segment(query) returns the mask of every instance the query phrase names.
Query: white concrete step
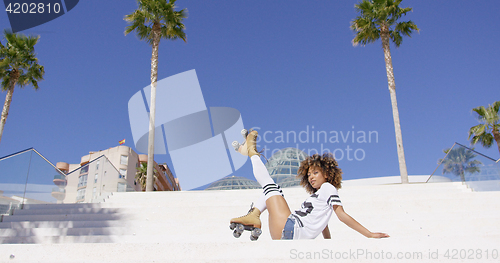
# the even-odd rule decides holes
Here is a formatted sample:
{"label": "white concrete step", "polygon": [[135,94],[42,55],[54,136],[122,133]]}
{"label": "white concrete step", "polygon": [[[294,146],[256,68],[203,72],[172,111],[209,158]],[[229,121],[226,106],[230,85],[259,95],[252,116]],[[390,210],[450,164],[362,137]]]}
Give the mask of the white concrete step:
{"label": "white concrete step", "polygon": [[124,215],[116,213],[100,214],[99,213],[93,214],[70,214],[64,213],[62,214],[52,214],[32,215],[26,214],[28,215],[19,215],[7,216],[3,218],[3,222],[11,222],[34,221],[92,221],[96,220],[99,221],[108,220],[106,221],[113,220],[121,220],[125,219]]}
{"label": "white concrete step", "polygon": [[[46,236],[33,235],[31,236],[18,236],[0,237],[0,241],[1,246],[5,246],[5,244],[59,244],[82,243],[118,243],[122,240],[123,236],[121,235],[114,236],[110,235],[94,235],[86,233],[82,233],[81,235],[68,235],[52,236],[54,235]],[[72,262],[69,260],[65,262]]]}
{"label": "white concrete step", "polygon": [[[274,262],[311,262],[316,260],[336,261],[335,252],[350,256],[349,251],[379,253],[385,252],[398,253],[421,253],[423,258],[394,260],[396,262],[434,261],[439,262],[470,262],[470,260],[445,258],[446,250],[463,249],[490,253],[490,257],[475,262],[498,262],[499,257],[492,259],[491,251],[497,249],[500,253],[500,229],[497,225],[500,220],[500,192],[473,192],[460,183],[434,183],[426,184],[358,186],[346,184],[339,192],[346,211],[364,226],[373,231],[388,232],[392,238],[377,240],[368,239],[343,224],[333,215],[329,223],[332,240],[323,240],[321,236],[313,240],[285,241],[271,241],[268,229],[268,212],[262,213],[263,233],[257,242],[251,242],[247,231],[238,239],[234,238],[229,227],[229,219],[247,213],[251,203],[259,197],[262,190],[201,191],[177,192],[116,193],[102,204],[66,205],[30,205],[26,211],[15,211],[11,219],[0,223],[0,262],[72,262],[107,262]],[[308,195],[302,188],[284,188],[285,196],[292,210],[298,209]],[[366,259],[356,253],[357,257],[340,260],[344,262],[370,262],[374,259]],[[440,258],[437,260],[430,254],[438,250]],[[17,244],[29,243],[33,245],[10,245],[6,243]],[[6,258],[14,254],[14,260]]]}
{"label": "white concrete step", "polygon": [[35,215],[42,215],[65,214],[76,214],[80,215],[85,214],[113,214],[120,213],[120,208],[103,208],[99,207],[91,208],[75,208],[55,207],[45,209],[20,209],[14,210],[13,215],[17,216],[26,215],[34,216]]}
{"label": "white concrete step", "polygon": [[99,226],[97,227],[87,227],[73,228],[75,227],[67,228],[43,228],[5,229],[0,229],[0,236],[32,237],[35,236],[51,237],[58,236],[80,236],[84,235],[88,236],[97,235],[124,235],[132,232],[125,227],[107,227]]}
{"label": "white concrete step", "polygon": [[[400,262],[498,262],[498,256],[492,259],[492,251],[498,250],[498,242],[500,236],[490,237],[466,237],[450,239],[445,237],[428,237],[417,240],[413,238],[402,237],[377,240],[367,239],[361,236],[343,240],[336,239],[334,235],[332,240],[325,240],[263,241],[251,242],[240,238],[225,242],[219,240],[180,242],[173,240],[167,240],[157,243],[105,243],[93,244],[89,243],[69,244],[4,245],[0,246],[0,262],[21,262],[25,263],[38,262],[64,263],[71,262],[87,262],[91,263],[104,262],[110,263],[141,262],[240,262],[248,263],[307,262],[381,262],[389,261]],[[467,254],[460,259],[460,253],[463,249]],[[468,259],[472,255],[474,260]]]}
{"label": "white concrete step", "polygon": [[110,227],[108,226],[119,227],[126,226],[128,222],[124,220],[102,221],[97,221],[93,220],[91,221],[32,221],[10,222],[4,222],[0,223],[0,229],[4,229],[8,228],[15,229],[38,228],[81,228],[104,227]]}
{"label": "white concrete step", "polygon": [[101,208],[102,206],[101,204],[97,203],[81,203],[61,204],[55,204],[51,203],[49,204],[24,204],[22,209],[20,210],[37,210],[58,209],[72,209],[91,208]]}

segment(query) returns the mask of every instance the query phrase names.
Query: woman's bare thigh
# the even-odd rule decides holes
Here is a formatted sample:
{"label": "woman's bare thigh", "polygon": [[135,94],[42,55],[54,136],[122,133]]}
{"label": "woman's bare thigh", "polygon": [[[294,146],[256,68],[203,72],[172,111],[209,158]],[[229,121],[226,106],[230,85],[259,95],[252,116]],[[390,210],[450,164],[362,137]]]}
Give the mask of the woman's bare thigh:
{"label": "woman's bare thigh", "polygon": [[266,204],[269,215],[269,228],[272,239],[281,239],[281,235],[287,220],[291,213],[288,205],[286,201],[283,196],[279,195],[269,197],[266,201]]}

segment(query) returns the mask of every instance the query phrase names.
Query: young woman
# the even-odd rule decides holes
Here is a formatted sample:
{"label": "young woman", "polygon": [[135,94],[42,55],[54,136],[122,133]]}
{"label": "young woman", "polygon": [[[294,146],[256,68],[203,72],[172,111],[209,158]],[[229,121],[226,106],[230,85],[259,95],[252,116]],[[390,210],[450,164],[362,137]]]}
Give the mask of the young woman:
{"label": "young woman", "polygon": [[239,153],[250,157],[255,178],[263,188],[263,193],[255,204],[245,216],[231,219],[229,223],[242,224],[250,227],[261,228],[260,214],[267,209],[269,213],[269,229],[272,239],[315,239],[321,232],[326,240],[331,238],[328,223],[334,211],[340,221],[368,238],[382,238],[389,237],[389,234],[371,232],[346,213],[343,209],[337,190],[341,187],[342,172],[332,154],[313,155],[301,162],[298,175],[301,180],[301,184],[311,196],[305,200],[300,209],[292,213],[284,197],[280,188],[271,178],[256,149],[256,140],[259,133],[255,130],[250,132],[246,138],[246,142],[238,148]]}

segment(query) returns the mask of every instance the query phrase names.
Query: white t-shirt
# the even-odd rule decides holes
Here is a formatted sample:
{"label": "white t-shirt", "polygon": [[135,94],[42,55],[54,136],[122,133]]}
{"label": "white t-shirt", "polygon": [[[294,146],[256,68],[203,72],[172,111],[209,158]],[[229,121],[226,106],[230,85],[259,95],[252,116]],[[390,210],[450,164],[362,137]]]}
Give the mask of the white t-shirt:
{"label": "white t-shirt", "polygon": [[322,184],[318,190],[308,198],[304,202],[301,206],[301,209],[294,212],[291,214],[297,219],[294,228],[294,235],[293,239],[315,239],[324,229],[328,223],[333,211],[333,205],[342,205],[342,204],[339,198],[337,189],[330,183],[327,182]]}

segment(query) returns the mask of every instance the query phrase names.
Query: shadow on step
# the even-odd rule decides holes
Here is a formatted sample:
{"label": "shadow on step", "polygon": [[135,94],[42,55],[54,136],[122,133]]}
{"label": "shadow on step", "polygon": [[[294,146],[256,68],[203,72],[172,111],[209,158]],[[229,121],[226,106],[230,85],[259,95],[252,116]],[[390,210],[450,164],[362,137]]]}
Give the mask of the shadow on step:
{"label": "shadow on step", "polygon": [[116,243],[118,236],[126,234],[128,232],[123,219],[127,216],[118,209],[114,208],[100,208],[99,205],[93,204],[92,206],[76,205],[68,206],[60,205],[42,206],[38,207],[32,206],[27,209],[14,211],[13,215],[3,217],[3,222],[0,223],[0,244],[35,244],[58,243]]}

